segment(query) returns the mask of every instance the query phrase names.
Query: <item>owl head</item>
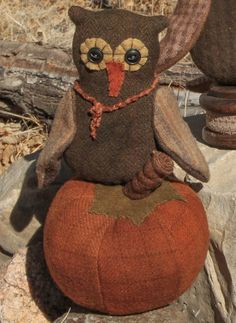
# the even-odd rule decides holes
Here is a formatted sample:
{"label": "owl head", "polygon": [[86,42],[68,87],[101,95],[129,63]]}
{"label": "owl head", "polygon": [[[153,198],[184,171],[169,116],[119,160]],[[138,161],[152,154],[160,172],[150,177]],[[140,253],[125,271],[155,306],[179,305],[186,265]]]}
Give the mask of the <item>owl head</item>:
{"label": "owl head", "polygon": [[[91,92],[101,99],[106,102],[106,98],[111,102],[117,98],[126,97],[139,91],[150,85],[156,74],[171,66],[184,56],[191,47],[201,31],[202,25],[201,21],[205,20],[204,14],[208,11],[203,9],[203,14],[199,16],[199,9],[209,5],[209,1],[201,0],[179,0],[173,17],[168,20],[166,16],[154,16],[150,17],[119,9],[115,9],[93,12],[74,5],[69,11],[69,15],[76,27],[73,42],[73,58],[80,75],[80,82],[87,91]],[[159,43],[159,33],[168,27],[166,37]]]}
{"label": "owl head", "polygon": [[69,14],[76,27],[73,43],[73,58],[79,72],[80,78],[80,82],[94,92],[98,86],[102,93],[103,99],[107,95],[114,98],[124,95],[124,92],[138,91],[139,86],[144,86],[154,75],[154,66],[159,57],[160,47],[158,39],[159,34],[168,24],[167,18],[163,16],[150,17],[138,15],[128,11],[115,9],[96,12],[91,11],[78,7],[73,7],[69,10]]}

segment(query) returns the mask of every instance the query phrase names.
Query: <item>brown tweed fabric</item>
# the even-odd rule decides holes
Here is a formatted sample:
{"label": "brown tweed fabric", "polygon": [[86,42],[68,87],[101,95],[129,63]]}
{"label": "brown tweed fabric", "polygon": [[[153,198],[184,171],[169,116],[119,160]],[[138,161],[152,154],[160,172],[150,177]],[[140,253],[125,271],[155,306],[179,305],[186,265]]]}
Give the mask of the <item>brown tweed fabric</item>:
{"label": "brown tweed fabric", "polygon": [[[153,67],[159,56],[159,49],[158,34],[166,25],[167,19],[163,17],[146,17],[122,10],[113,10],[98,12],[92,12],[76,7],[72,7],[70,15],[77,25],[73,43],[73,56],[80,75],[80,84],[83,89],[105,105],[112,105],[140,92],[151,85],[154,77],[154,71]],[[91,139],[89,128],[90,117],[87,112],[92,105],[76,94],[77,132],[69,148],[65,153],[66,160],[79,179],[104,183],[112,183],[116,184],[128,182],[143,166],[155,148],[155,141],[152,128],[153,114],[153,95],[151,94],[119,111],[103,115],[103,120],[98,132],[96,140]],[[114,49],[124,40],[131,37],[140,39],[149,49],[149,61],[137,72],[126,73],[124,82],[118,98],[109,97],[108,92],[109,85],[106,70],[91,73],[80,60],[80,44],[88,38],[93,37],[103,38]]]}
{"label": "brown tweed fabric", "polygon": [[[160,47],[157,34],[167,26],[167,19],[161,16],[153,17],[148,17],[122,10],[114,10],[94,12],[77,7],[72,7],[69,12],[71,19],[76,23],[76,30],[73,43],[73,58],[80,75],[80,85],[83,90],[102,104],[111,106],[143,91],[151,86],[155,77],[155,67],[158,61],[163,70],[166,66],[166,59],[173,64],[174,55],[178,59],[186,53],[190,45],[190,40],[197,34],[204,20],[208,6],[208,0],[194,0],[190,3],[185,0],[180,0],[165,39],[162,43],[162,52],[160,57]],[[41,155],[37,166],[40,185],[43,185],[43,179],[47,177],[47,173],[52,169],[50,181],[56,172],[58,159],[64,151],[65,158],[69,165],[74,171],[78,179],[109,184],[117,184],[129,182],[136,174],[142,170],[145,164],[149,160],[153,150],[165,150],[167,146],[165,140],[173,139],[171,126],[169,136],[157,136],[153,128],[160,125],[154,121],[154,98],[154,94],[152,93],[120,110],[104,114],[101,125],[98,130],[96,140],[91,139],[89,127],[91,115],[87,114],[92,104],[85,100],[78,94],[74,94],[75,98],[67,110],[67,102],[64,107],[65,111],[56,115],[51,134],[44,150]],[[125,71],[125,78],[119,96],[115,98],[109,96],[109,85],[106,68],[96,72],[89,70],[80,58],[80,47],[86,40],[93,38],[103,39],[113,51],[127,38],[136,38],[144,44],[148,51],[148,58],[145,64],[138,70],[134,72]],[[203,159],[194,141],[190,139],[192,147],[188,146],[196,158],[191,160],[191,153],[188,154],[187,169],[198,178],[205,178],[206,173],[205,164],[201,170],[198,166]],[[175,138],[178,149],[171,151],[171,157],[178,162],[185,158],[185,154],[180,154],[182,138]],[[57,152],[57,159],[50,152],[52,148]],[[186,20],[190,25],[184,24],[182,29],[181,23]],[[167,119],[162,118],[163,128]],[[185,135],[191,137],[191,133],[185,131]],[[203,11],[195,21],[200,9]],[[178,117],[177,127],[181,122]],[[68,100],[67,94],[63,102]],[[62,117],[61,121],[55,120]],[[61,129],[56,125],[61,124]],[[71,130],[66,129],[71,125]],[[193,17],[190,23],[191,13]],[[180,32],[174,30],[180,28]],[[194,166],[198,167],[196,172]],[[183,42],[186,37],[187,42]],[[181,164],[186,165],[185,161]],[[191,165],[192,161],[196,164]],[[202,169],[205,173],[201,174]]]}
{"label": "brown tweed fabric", "polygon": [[119,315],[137,313],[150,310],[167,305],[178,297],[190,286],[202,267],[205,259],[208,246],[209,233],[205,213],[199,198],[188,186],[176,183],[171,185],[188,201],[173,200],[157,206],[141,226],[134,225],[130,220],[113,218],[102,214],[94,214],[90,213],[94,198],[95,184],[76,181],[69,181],[61,188],[53,202],[48,214],[44,230],[44,246],[46,261],[52,277],[64,294],[80,305],[103,312]]}
{"label": "brown tweed fabric", "polygon": [[[153,95],[141,98],[135,105],[131,105],[124,109],[108,114],[104,114],[102,123],[97,134],[97,140],[93,140],[90,135],[89,125],[90,119],[87,113],[90,104],[77,95],[77,106],[82,106],[77,111],[77,119],[78,129],[73,141],[65,153],[65,157],[68,163],[75,172],[79,179],[109,184],[112,183],[116,184],[125,183],[131,180],[144,166],[151,157],[152,152],[156,147],[155,136],[157,139],[158,143],[162,149],[176,161],[186,171],[202,181],[208,181],[209,177],[209,170],[204,158],[197,145],[188,127],[182,119],[173,92],[167,88],[160,88],[155,95],[155,111],[153,111]],[[152,102],[150,102],[150,96],[152,97]]]}
{"label": "brown tweed fabric", "polygon": [[70,88],[65,95],[58,106],[55,117],[52,129],[50,133],[50,137],[43,151],[40,155],[37,161],[36,170],[38,180],[38,184],[39,188],[46,186],[52,182],[55,178],[59,171],[61,166],[61,159],[62,155],[66,149],[72,141],[76,131],[75,114],[76,107],[75,104],[75,95],[74,91]]}
{"label": "brown tweed fabric", "polygon": [[209,11],[211,0],[179,0],[177,3],[174,14],[170,18],[169,25],[167,33],[165,37],[161,42],[160,47],[160,58],[157,63],[156,72],[159,73],[175,64],[179,60],[184,57],[187,53],[192,47],[198,38],[205,22]]}
{"label": "brown tweed fabric", "polygon": [[187,124],[182,119],[173,91],[168,88],[163,87],[158,90],[156,94],[155,101],[154,128],[155,134],[162,149],[178,163],[186,172],[191,174],[202,181],[205,182],[209,180],[209,169],[204,157],[198,147],[195,139],[191,134],[191,132]]}
{"label": "brown tweed fabric", "polygon": [[210,12],[207,21],[199,39],[191,52],[193,60],[196,64],[206,75],[222,84],[236,85],[236,18],[236,0],[212,0]]}
{"label": "brown tweed fabric", "polygon": [[[80,84],[84,91],[96,98],[100,102],[106,105],[112,105],[126,99],[130,96],[134,95],[149,87],[153,80],[155,71],[153,67],[156,63],[159,57],[159,46],[158,35],[167,25],[167,18],[163,16],[150,17],[136,14],[128,11],[115,9],[96,12],[89,11],[78,7],[72,7],[69,13],[72,18],[78,14],[78,20],[76,23],[76,29],[73,42],[73,56],[74,62],[79,72],[80,78]],[[102,38],[109,44],[114,51],[125,39],[132,38],[138,38],[147,47],[149,52],[148,57],[148,62],[139,70],[135,72],[126,72],[123,85],[118,98],[109,97],[109,84],[106,69],[98,72],[92,72],[88,70],[80,59],[80,44],[89,38]]]}
{"label": "brown tweed fabric", "polygon": [[150,157],[152,152],[155,148],[155,140],[153,132],[153,106],[150,101],[154,95],[142,98],[134,105],[130,105],[123,109],[110,113],[104,113],[102,122],[97,132],[97,137],[94,141],[90,135],[90,116],[87,114],[91,104],[84,100],[78,95],[76,95],[76,104],[79,108],[77,110],[77,131],[73,140],[70,146],[65,153],[65,158],[70,167],[74,170],[76,175],[79,179],[109,184],[118,184],[128,182],[143,166]]}

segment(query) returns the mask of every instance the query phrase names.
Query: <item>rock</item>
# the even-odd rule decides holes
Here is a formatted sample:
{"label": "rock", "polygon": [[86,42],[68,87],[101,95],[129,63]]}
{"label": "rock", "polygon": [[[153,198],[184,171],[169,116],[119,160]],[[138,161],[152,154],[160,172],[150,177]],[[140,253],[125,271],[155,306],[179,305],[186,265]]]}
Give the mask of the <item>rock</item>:
{"label": "rock", "polygon": [[216,322],[220,323],[220,321],[216,321],[215,319],[214,304],[211,293],[211,290],[207,275],[205,270],[202,270],[192,287],[187,290],[178,300],[178,301],[188,313],[190,318],[191,322],[211,323]]}
{"label": "rock", "polygon": [[[190,185],[198,192],[207,212],[211,237],[211,243],[205,265],[205,270],[201,272],[194,285],[174,304],[163,309],[133,316],[123,317],[112,317],[89,312],[77,307],[67,299],[61,295],[52,282],[45,268],[42,251],[38,245],[32,244],[31,248],[21,250],[9,265],[3,281],[0,285],[0,313],[3,323],[28,322],[45,322],[45,314],[47,319],[68,322],[99,322],[166,322],[175,323],[179,322],[198,323],[236,323],[236,317],[236,170],[235,166],[236,150],[221,150],[209,147],[202,142],[201,135],[201,129],[204,124],[204,115],[197,115],[186,119],[199,143],[200,148],[205,156],[210,166],[211,178],[208,183],[202,184],[189,178]],[[59,179],[47,190],[40,193],[35,187],[34,168],[35,155],[27,160],[22,160],[14,164],[0,179],[0,246],[5,246],[4,250],[13,253],[21,246],[26,245],[29,241],[33,244],[32,238],[42,222],[49,204],[58,188],[68,176]],[[38,319],[17,320],[21,310],[23,315],[34,315]],[[65,317],[57,318],[68,313],[70,308],[70,313]],[[8,310],[16,314],[8,314]]]}
{"label": "rock", "polygon": [[[76,323],[95,322],[129,323],[133,322],[141,323],[152,322],[181,323],[212,322],[207,320],[201,321],[196,320],[194,309],[188,311],[185,302],[176,303],[161,309],[141,314],[120,317],[103,315],[86,310],[74,304],[59,291],[52,281],[46,267],[43,255],[42,243],[37,243],[28,248],[20,249],[8,266],[0,289],[0,316],[3,323],[26,323],[30,322],[45,323],[54,321],[57,323],[62,322],[78,322]],[[186,297],[195,294],[188,291]],[[65,313],[63,317],[60,316]]]}
{"label": "rock", "polygon": [[31,247],[18,250],[18,252],[13,258],[7,269],[2,283],[0,286],[0,314],[1,322],[6,323],[31,323],[29,322],[46,323],[50,321],[62,313],[68,310],[71,306],[71,302],[64,297],[58,290],[52,282],[46,268],[43,255],[42,244],[39,243]]}
{"label": "rock", "polygon": [[[205,207],[208,217],[211,239],[210,251],[207,258],[205,266],[212,296],[212,300],[214,305],[214,311],[217,317],[216,320],[221,323],[236,322],[236,169],[235,165],[236,157],[236,150],[225,150],[209,147],[202,141],[200,132],[202,127],[200,125],[204,125],[204,117],[200,116],[186,119],[199,142],[199,146],[203,153],[209,165],[210,169],[211,177],[209,182],[203,185],[202,189],[199,191],[199,195]],[[197,185],[195,180],[190,179],[193,186]]]}
{"label": "rock", "polygon": [[[7,270],[8,265],[11,259],[12,258],[8,257],[5,255],[1,253],[0,254],[0,299],[1,297],[1,292],[5,281],[4,280],[5,275]],[[2,319],[1,318],[1,314],[0,315],[0,322],[3,323],[4,323]],[[1,311],[0,312],[1,313]]]}
{"label": "rock", "polygon": [[11,257],[1,252],[0,253],[0,269],[1,267],[1,266],[10,261]]}
{"label": "rock", "polygon": [[141,314],[128,316],[118,317],[110,316],[106,315],[92,314],[67,313],[53,322],[54,323],[62,323],[60,322],[67,323],[148,323],[170,323],[190,323],[192,322],[185,311],[184,313],[182,307],[177,304],[174,304],[169,306],[162,309],[157,310]]}
{"label": "rock", "polygon": [[236,151],[229,151],[219,150],[212,148],[210,149],[205,146],[203,151],[210,165],[211,175],[211,180],[199,193],[208,215],[209,226],[211,233],[211,244],[209,256],[206,263],[206,267],[216,307],[223,322],[236,322],[236,170],[235,165],[236,155]]}
{"label": "rock", "polygon": [[43,222],[50,204],[58,189],[67,178],[70,177],[70,172],[63,163],[62,172],[54,183],[47,188],[40,190],[37,189],[35,172],[35,161],[38,155],[38,153],[27,156],[17,161],[5,172],[0,177],[0,247],[6,252],[13,255],[18,249],[25,246],[30,242],[32,243],[36,240],[41,237],[41,232],[40,227]]}
{"label": "rock", "polygon": [[221,321],[217,319],[214,310],[214,305],[212,301],[210,287],[205,270],[202,270],[192,287],[187,290],[178,300],[177,302],[161,309],[141,314],[122,317],[108,316],[105,315],[77,313],[66,313],[61,317],[57,319],[54,323],[62,323],[60,322],[69,323],[109,323],[107,322],[116,323],[150,323],[186,323],[221,323]]}

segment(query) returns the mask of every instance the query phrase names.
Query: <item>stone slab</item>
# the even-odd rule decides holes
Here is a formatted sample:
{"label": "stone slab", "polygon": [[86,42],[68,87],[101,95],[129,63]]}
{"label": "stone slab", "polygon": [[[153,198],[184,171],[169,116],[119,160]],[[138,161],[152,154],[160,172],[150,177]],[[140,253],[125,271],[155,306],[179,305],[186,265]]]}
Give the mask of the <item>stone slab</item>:
{"label": "stone slab", "polygon": [[41,225],[44,220],[49,206],[58,189],[71,175],[69,170],[63,162],[62,170],[55,182],[47,188],[40,190],[37,188],[37,184],[35,172],[35,162],[39,153],[36,153],[28,156],[17,161],[5,172],[0,177],[0,249],[10,254],[14,254],[19,249],[36,240],[41,237]]}
{"label": "stone slab", "polygon": [[[221,150],[207,146],[201,139],[201,130],[204,124],[204,114],[185,118],[198,141],[199,146],[209,163],[211,178],[207,184],[201,184],[188,176],[188,180],[191,186],[197,191],[206,209],[211,236],[211,243],[204,270],[200,275],[195,283],[178,301],[177,312],[170,312],[173,317],[173,321],[167,321],[175,323],[179,315],[183,312],[188,318],[188,322],[217,323],[236,323],[236,169],[235,165],[236,157],[236,150]],[[10,238],[3,242],[7,235],[0,234],[0,245],[5,246],[8,252],[15,253],[19,247],[24,246],[32,239],[44,218],[37,215],[35,210],[41,211],[42,217],[59,186],[64,182],[65,178],[57,181],[50,189],[53,193],[46,191],[40,196],[35,186],[34,173],[34,165],[35,155],[31,159],[18,162],[6,173],[0,179],[0,215],[1,229],[5,225],[4,231],[8,230]],[[16,264],[19,260],[23,277],[28,281],[32,275],[26,270],[27,248],[24,252],[9,265],[7,277],[12,281],[15,276]],[[77,311],[77,322],[106,322],[104,318],[93,313]],[[37,289],[45,275],[44,269],[40,269],[44,274],[34,274],[31,283],[35,280]],[[67,312],[70,308],[63,305],[56,299],[61,312],[54,315],[53,320]],[[16,298],[17,291],[11,293],[4,296],[4,304],[11,301],[14,294]],[[47,288],[40,288],[42,295],[46,300]],[[36,257],[38,269],[43,255]],[[37,312],[37,304],[32,307],[33,314]],[[71,307],[71,315],[75,315],[75,310]],[[122,322],[117,319],[113,317],[113,322]],[[36,300],[40,296],[30,295]],[[32,304],[29,294],[27,300]],[[50,285],[46,278],[46,287]],[[11,234],[16,238],[14,243]],[[21,302],[16,309],[20,306],[25,306]],[[45,309],[41,315],[45,316]],[[3,323],[13,322],[7,320]],[[22,293],[20,288],[17,293]],[[5,285],[5,291],[9,291]],[[14,213],[15,207],[18,211]],[[23,235],[29,230],[26,236]],[[18,214],[15,219],[14,214]],[[37,225],[32,225],[36,221]],[[182,322],[185,322],[183,316]]]}
{"label": "stone slab", "polygon": [[[236,150],[228,150],[213,148],[206,145],[201,138],[201,129],[204,124],[204,116],[191,117],[186,119],[199,142],[199,146],[205,157],[209,165],[210,171],[210,181],[204,184],[198,193],[204,205],[208,217],[211,239],[210,251],[207,258],[205,267],[210,285],[215,306],[215,310],[221,323],[236,323]],[[196,188],[196,181],[190,177],[190,181]]]}

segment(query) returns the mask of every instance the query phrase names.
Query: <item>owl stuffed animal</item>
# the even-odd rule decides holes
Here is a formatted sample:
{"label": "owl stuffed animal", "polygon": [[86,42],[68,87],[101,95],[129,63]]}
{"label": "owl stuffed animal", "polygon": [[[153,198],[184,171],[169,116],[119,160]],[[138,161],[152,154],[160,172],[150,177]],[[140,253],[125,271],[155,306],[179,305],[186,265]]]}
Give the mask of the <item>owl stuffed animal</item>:
{"label": "owl stuffed animal", "polygon": [[[53,181],[58,172],[62,155],[74,172],[74,179],[66,182],[56,195],[48,213],[44,229],[44,248],[46,260],[51,276],[62,291],[75,302],[86,307],[108,313],[122,315],[142,312],[169,304],[191,285],[203,265],[208,246],[209,234],[205,212],[199,199],[188,186],[180,183],[169,184],[167,180],[173,173],[173,159],[187,172],[203,181],[207,181],[209,176],[208,167],[188,127],[181,118],[175,97],[169,88],[158,87],[158,75],[185,55],[199,35],[209,9],[210,0],[180,0],[170,21],[163,16],[147,17],[123,10],[114,10],[94,12],[77,7],[70,8],[69,14],[76,27],[73,43],[73,58],[79,73],[79,79],[65,95],[58,107],[49,138],[37,162],[38,185],[42,187]],[[167,27],[167,34],[159,44],[157,35]]]}
{"label": "owl stuffed animal", "polygon": [[[141,198],[160,185],[160,179],[172,172],[171,158],[187,172],[202,181],[207,181],[209,177],[208,167],[188,127],[181,118],[175,97],[169,88],[158,87],[158,75],[185,55],[197,38],[207,15],[210,1],[202,0],[187,1],[182,0],[177,3],[175,13],[169,22],[165,16],[148,17],[121,10],[113,10],[94,12],[77,7],[71,7],[69,14],[76,27],[73,43],[73,56],[80,78],[64,97],[58,107],[48,141],[38,160],[37,167],[38,180],[41,187],[53,181],[60,168],[60,160],[63,155],[78,179],[106,184],[127,184],[124,191],[133,198]],[[168,26],[166,37],[159,44],[158,35]]]}

